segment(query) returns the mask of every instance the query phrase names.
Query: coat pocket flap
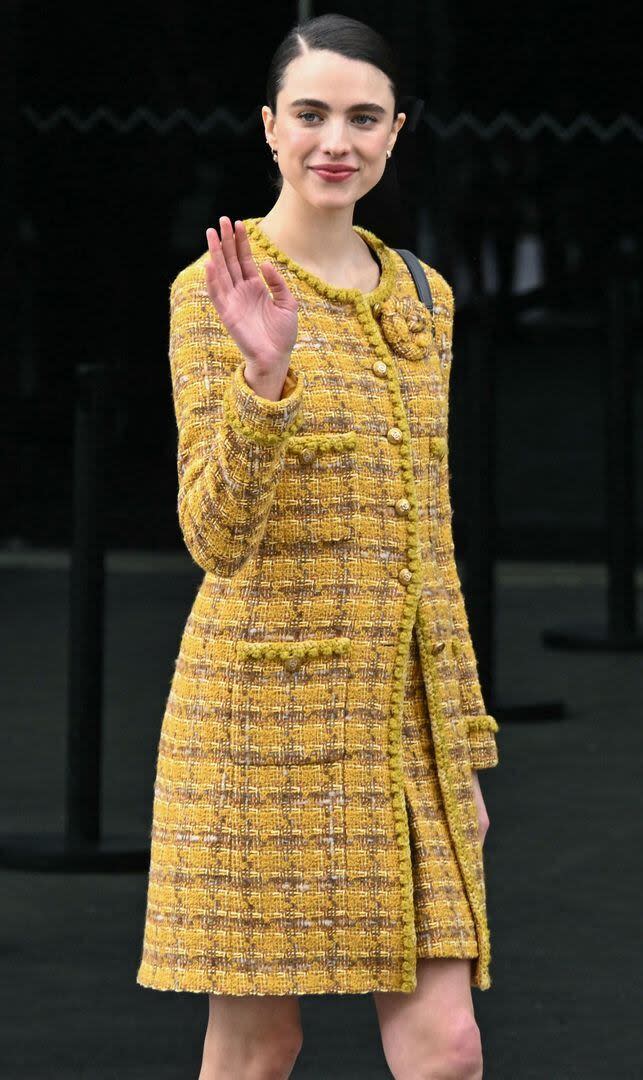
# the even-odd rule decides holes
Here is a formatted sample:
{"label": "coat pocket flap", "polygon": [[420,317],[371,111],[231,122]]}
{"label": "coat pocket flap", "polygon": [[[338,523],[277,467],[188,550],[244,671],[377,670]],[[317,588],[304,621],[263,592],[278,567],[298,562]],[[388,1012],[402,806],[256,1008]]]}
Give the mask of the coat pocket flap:
{"label": "coat pocket flap", "polygon": [[351,639],[344,637],[316,639],[312,638],[289,641],[282,640],[274,641],[251,642],[246,640],[238,640],[237,645],[237,653],[241,659],[251,658],[258,659],[277,660],[284,663],[293,658],[301,662],[310,659],[317,659],[337,655],[344,656],[349,653],[352,643]]}
{"label": "coat pocket flap", "polygon": [[356,449],[356,434],[354,430],[341,432],[331,432],[309,433],[298,435],[293,435],[288,439],[286,448],[288,453],[301,456],[304,460],[311,459],[319,453],[338,452]]}

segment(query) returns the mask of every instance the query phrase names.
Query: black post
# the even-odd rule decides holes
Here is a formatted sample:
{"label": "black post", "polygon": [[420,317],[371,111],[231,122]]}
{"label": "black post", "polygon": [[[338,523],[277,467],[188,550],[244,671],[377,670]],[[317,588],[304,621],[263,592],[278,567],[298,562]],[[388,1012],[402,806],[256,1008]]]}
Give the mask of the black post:
{"label": "black post", "polygon": [[477,659],[481,686],[487,707],[499,722],[560,720],[565,714],[564,703],[557,701],[502,705],[497,699],[495,685],[495,578],[497,514],[495,485],[496,469],[497,396],[496,355],[500,315],[498,298],[483,293],[469,304],[470,317],[467,321],[466,350],[466,427],[468,438],[467,554],[466,603],[471,635]]}
{"label": "black post", "polygon": [[633,343],[631,334],[632,314],[628,301],[628,279],[624,263],[620,261],[608,284],[608,307],[609,315],[606,384],[606,437],[605,478],[607,525],[608,601],[608,637],[616,642],[628,642],[635,636],[636,619],[635,598],[635,486],[633,445],[634,419],[633,415],[634,387]]}
{"label": "black post", "polygon": [[634,343],[633,339],[634,307],[632,292],[633,269],[629,265],[629,260],[617,252],[612,262],[605,297],[606,320],[603,377],[605,408],[605,525],[607,578],[607,628],[588,626],[543,632],[543,642],[551,647],[572,650],[609,651],[637,651],[643,649],[643,635],[636,627],[635,528],[634,496],[636,488],[634,464]]}
{"label": "black post", "polygon": [[66,818],[64,834],[21,835],[0,837],[0,865],[11,868],[59,871],[128,871],[149,869],[149,848],[132,845],[125,836],[101,838],[100,817],[103,664],[104,552],[103,519],[103,479],[106,459],[107,417],[110,410],[110,377],[103,364],[78,364],[75,375],[76,405],[74,435],[73,533],[71,555],[67,757],[66,766]]}
{"label": "black post", "polygon": [[467,478],[467,604],[472,638],[474,642],[481,683],[486,699],[495,697],[493,656],[495,651],[495,607],[493,559],[496,547],[495,464],[496,453],[495,370],[495,351],[492,346],[494,305],[488,296],[480,296],[474,303],[474,320],[469,324],[466,345],[466,390],[465,405],[468,457],[466,464]]}
{"label": "black post", "polygon": [[101,743],[102,731],[104,570],[104,542],[102,522],[105,439],[106,374],[104,365],[84,363],[76,367],[76,389],[73,534],[71,555],[68,684],[68,712],[66,786],[66,841],[70,849],[100,842]]}

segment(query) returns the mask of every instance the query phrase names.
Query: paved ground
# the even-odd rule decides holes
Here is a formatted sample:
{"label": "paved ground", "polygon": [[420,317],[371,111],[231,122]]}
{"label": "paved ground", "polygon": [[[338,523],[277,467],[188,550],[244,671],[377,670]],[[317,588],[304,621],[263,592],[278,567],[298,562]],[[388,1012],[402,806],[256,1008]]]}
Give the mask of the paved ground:
{"label": "paved ground", "polygon": [[[505,724],[499,736],[500,766],[480,775],[492,825],[485,844],[493,957],[491,990],[472,992],[485,1047],[485,1080],[633,1080],[641,1075],[640,1006],[641,994],[640,915],[641,787],[641,654],[610,655],[554,652],[543,649],[539,637],[545,627],[603,622],[604,590],[599,567],[502,563],[499,568],[498,703],[564,701],[568,711],[563,722]],[[2,979],[0,1035],[5,1080],[197,1080],[207,1003],[203,995],[157,993],[134,983],[141,945],[146,880],[144,874],[51,874],[0,869]],[[126,832],[144,846],[150,825],[153,778],[160,721],[182,629],[200,574],[187,559],[129,554],[107,560],[103,801],[105,832]],[[1,558],[3,748],[0,757],[0,832],[62,829],[67,647],[67,579],[62,558],[23,559],[9,554]],[[383,1056],[371,995],[301,998],[305,1043],[293,1080],[376,1080],[390,1076]]]}

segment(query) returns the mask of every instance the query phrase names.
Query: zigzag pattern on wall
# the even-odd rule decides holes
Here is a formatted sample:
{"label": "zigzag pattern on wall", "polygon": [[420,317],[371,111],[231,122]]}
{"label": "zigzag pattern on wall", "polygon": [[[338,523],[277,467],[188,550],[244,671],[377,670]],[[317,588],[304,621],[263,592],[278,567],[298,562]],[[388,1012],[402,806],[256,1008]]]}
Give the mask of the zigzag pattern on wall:
{"label": "zigzag pattern on wall", "polygon": [[[65,126],[81,134],[86,134],[103,125],[122,135],[129,134],[139,128],[147,128],[159,135],[167,135],[180,128],[187,128],[199,137],[224,127],[239,137],[245,135],[261,124],[259,112],[253,112],[243,121],[225,107],[218,107],[204,118],[200,118],[187,108],[178,108],[166,115],[160,115],[145,107],[138,107],[121,119],[111,107],[101,106],[82,116],[76,110],[62,105],[45,115],[27,104],[20,108],[20,115],[39,133],[46,134]],[[419,126],[426,125],[438,138],[449,139],[468,131],[481,140],[492,140],[504,131],[508,131],[522,141],[532,140],[539,136],[548,134],[562,142],[569,142],[584,134],[588,134],[600,142],[607,143],[620,136],[629,136],[639,142],[643,141],[643,125],[629,114],[621,114],[609,123],[602,123],[589,113],[581,113],[569,123],[564,123],[548,112],[541,113],[528,122],[524,122],[508,111],[502,111],[489,122],[484,122],[469,111],[458,113],[451,121],[445,121],[427,111],[419,121]]]}

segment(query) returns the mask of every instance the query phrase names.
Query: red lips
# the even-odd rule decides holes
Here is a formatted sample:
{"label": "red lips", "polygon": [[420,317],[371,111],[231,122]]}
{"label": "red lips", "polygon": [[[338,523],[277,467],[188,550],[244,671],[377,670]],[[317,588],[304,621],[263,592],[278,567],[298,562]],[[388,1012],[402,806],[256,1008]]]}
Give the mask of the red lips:
{"label": "red lips", "polygon": [[316,171],[320,171],[339,173],[352,172],[357,171],[355,167],[345,165],[333,164],[326,164],[328,165],[315,166],[311,166],[312,169]]}

